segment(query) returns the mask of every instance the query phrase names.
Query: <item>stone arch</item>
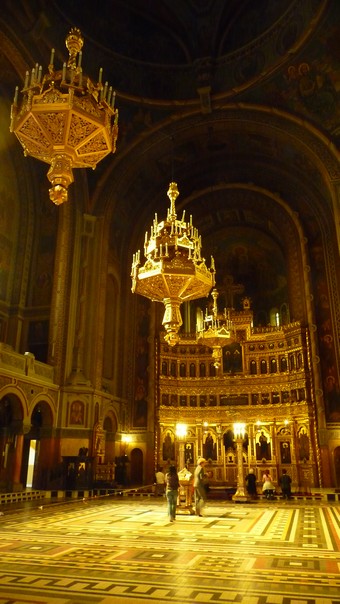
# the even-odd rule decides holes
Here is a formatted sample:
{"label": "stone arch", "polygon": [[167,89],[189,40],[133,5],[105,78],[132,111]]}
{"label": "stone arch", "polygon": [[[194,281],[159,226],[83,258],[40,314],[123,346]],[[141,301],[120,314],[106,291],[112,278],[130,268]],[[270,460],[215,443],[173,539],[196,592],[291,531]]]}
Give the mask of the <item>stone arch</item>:
{"label": "stone arch", "polygon": [[0,469],[0,489],[11,490],[18,487],[20,483],[20,477],[22,458],[24,422],[24,408],[22,400],[15,394],[8,389],[4,393],[4,388],[0,401],[0,453],[2,461]]}
{"label": "stone arch", "polygon": [[57,476],[61,469],[59,462],[59,445],[53,434],[54,418],[53,410],[49,401],[43,398],[35,401],[35,404],[31,408],[29,423],[25,431],[23,445],[21,469],[21,482],[25,487],[27,483],[27,477],[30,476],[30,482],[28,486],[39,489],[47,488],[51,481],[51,475]]}

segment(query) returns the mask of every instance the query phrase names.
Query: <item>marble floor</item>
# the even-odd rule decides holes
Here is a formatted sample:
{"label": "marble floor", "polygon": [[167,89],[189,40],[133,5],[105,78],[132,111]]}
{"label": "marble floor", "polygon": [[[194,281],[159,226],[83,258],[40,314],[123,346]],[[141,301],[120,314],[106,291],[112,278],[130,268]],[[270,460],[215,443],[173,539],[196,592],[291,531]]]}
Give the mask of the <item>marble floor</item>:
{"label": "marble floor", "polygon": [[180,604],[216,603],[267,604],[340,604],[340,503],[277,501],[241,504],[225,501],[208,501],[202,518],[187,514],[178,514],[175,523],[168,522],[165,498],[132,498],[107,496],[95,498],[5,506],[0,509],[0,604],[136,604],[172,602]]}

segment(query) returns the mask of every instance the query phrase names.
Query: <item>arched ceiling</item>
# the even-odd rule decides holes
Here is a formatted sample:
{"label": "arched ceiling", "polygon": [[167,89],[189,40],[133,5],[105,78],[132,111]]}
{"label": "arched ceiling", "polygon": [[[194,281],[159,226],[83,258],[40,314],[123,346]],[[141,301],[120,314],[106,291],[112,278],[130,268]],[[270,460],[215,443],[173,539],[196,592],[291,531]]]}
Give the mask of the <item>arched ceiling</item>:
{"label": "arched ceiling", "polygon": [[[178,182],[180,193],[177,203],[178,213],[184,210],[192,214],[210,248],[214,247],[214,234],[234,240],[238,232],[243,242],[246,235],[260,247],[267,250],[269,238],[277,256],[285,257],[287,244],[292,240],[293,223],[301,228],[301,235],[317,246],[334,236],[332,184],[340,180],[338,152],[340,58],[337,48],[340,3],[335,0],[218,0],[105,0],[95,5],[75,0],[36,0],[32,2],[5,0],[6,9],[0,17],[0,40],[4,78],[1,88],[12,87],[37,60],[46,66],[52,46],[56,49],[56,63],[62,63],[66,55],[64,41],[70,26],[78,26],[85,36],[82,67],[95,79],[101,65],[104,69],[104,77],[116,88],[120,130],[116,154],[108,157],[93,171],[86,171],[85,176],[89,186],[88,212],[106,215],[111,221],[111,244],[123,262],[129,263],[132,251],[142,246],[145,230],[149,228],[155,212],[164,215],[169,204],[166,193],[170,179]],[[45,166],[36,169],[46,174]]]}

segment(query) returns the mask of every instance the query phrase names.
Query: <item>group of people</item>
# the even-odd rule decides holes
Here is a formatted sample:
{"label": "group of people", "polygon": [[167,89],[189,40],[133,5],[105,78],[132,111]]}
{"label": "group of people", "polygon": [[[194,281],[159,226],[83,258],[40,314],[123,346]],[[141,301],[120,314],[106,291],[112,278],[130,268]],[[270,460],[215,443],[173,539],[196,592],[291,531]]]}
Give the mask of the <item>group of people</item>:
{"label": "group of people", "polygon": [[[161,467],[156,474],[156,494],[160,495],[165,493],[168,504],[168,514],[170,522],[176,521],[176,514],[178,495],[180,484],[176,466],[171,465],[165,475]],[[197,516],[202,517],[207,496],[206,481],[206,476],[204,470],[206,463],[205,458],[199,458],[194,473],[194,494],[195,512]],[[271,476],[269,470],[265,470],[262,479],[262,491],[264,496],[268,499],[274,499],[275,487]],[[283,468],[279,482],[283,499],[290,499],[291,495],[291,478]],[[257,482],[254,470],[250,469],[246,479],[246,485],[248,493],[252,498],[257,498]]]}
{"label": "group of people", "polygon": [[[275,492],[275,488],[272,477],[270,474],[269,470],[266,470],[263,475],[262,480],[262,492],[264,496],[268,499],[273,499]],[[281,489],[283,499],[290,499],[291,495],[291,477],[287,473],[286,469],[283,469],[281,477],[279,479],[279,485]],[[253,469],[250,469],[248,474],[246,477],[246,485],[248,494],[253,498],[257,497],[257,484],[256,476]]]}
{"label": "group of people", "polygon": [[[159,468],[155,475],[156,487],[156,495],[161,495],[165,493],[168,504],[168,514],[170,522],[174,522],[176,519],[176,513],[179,487],[180,485],[176,466],[170,465],[168,472],[164,475],[162,468]],[[206,462],[205,458],[199,458],[194,474],[194,498],[196,515],[202,517],[203,515],[203,508],[206,501],[207,493],[204,469]]]}

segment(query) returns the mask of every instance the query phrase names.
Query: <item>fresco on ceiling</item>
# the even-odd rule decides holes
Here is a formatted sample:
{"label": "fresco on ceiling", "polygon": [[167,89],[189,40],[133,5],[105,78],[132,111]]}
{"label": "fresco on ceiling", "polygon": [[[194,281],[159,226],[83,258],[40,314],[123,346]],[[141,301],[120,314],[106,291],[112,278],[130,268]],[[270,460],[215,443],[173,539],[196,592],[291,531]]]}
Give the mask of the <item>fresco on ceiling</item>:
{"label": "fresco on ceiling", "polygon": [[315,64],[304,62],[289,65],[286,75],[286,89],[284,95],[291,109],[295,111],[306,111],[315,116],[328,121],[330,126],[339,117],[338,94],[335,84],[338,85],[337,78],[335,78],[333,83],[332,73],[328,73],[329,66],[322,62]]}
{"label": "fresco on ceiling", "polygon": [[224,230],[219,233],[215,233],[213,241],[205,240],[205,246],[214,257],[216,266],[216,282],[220,295],[218,302],[220,307],[232,307],[239,311],[242,307],[242,298],[246,296],[251,297],[255,323],[257,317],[262,317],[256,324],[269,323],[269,311],[274,307],[280,308],[284,303],[288,303],[287,270],[284,255],[278,244],[274,240],[262,233],[253,229],[238,228],[234,232],[230,230]]}
{"label": "fresco on ceiling", "polygon": [[[339,102],[340,86],[340,60],[338,51],[339,43],[338,39],[339,35],[337,20],[338,5],[336,5],[335,14],[330,16],[328,27],[323,29],[323,36],[313,37],[313,43],[309,48],[305,58],[291,62],[287,67],[285,74],[281,76],[280,91],[281,99],[289,110],[299,113],[307,114],[311,119],[315,119],[322,123],[322,127],[332,129],[339,124],[340,112]],[[279,100],[276,95],[276,104]]]}

